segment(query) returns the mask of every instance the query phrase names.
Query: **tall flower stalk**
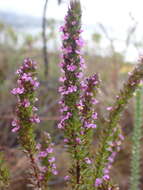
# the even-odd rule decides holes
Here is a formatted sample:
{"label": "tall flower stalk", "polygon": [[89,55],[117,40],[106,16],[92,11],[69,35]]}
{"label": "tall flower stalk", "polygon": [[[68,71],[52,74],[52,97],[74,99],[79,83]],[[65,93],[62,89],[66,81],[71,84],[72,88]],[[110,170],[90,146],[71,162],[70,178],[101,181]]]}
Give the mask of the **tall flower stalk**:
{"label": "tall flower stalk", "polygon": [[84,61],[81,55],[81,48],[84,44],[82,39],[80,35],[82,31],[81,28],[81,9],[79,1],[71,1],[67,16],[65,18],[65,25],[61,27],[63,43],[62,50],[63,52],[62,57],[62,61],[60,64],[63,75],[60,80],[64,84],[58,89],[62,97],[60,101],[62,116],[58,128],[63,129],[65,138],[64,140],[67,146],[67,150],[70,154],[72,159],[72,165],[69,171],[69,176],[64,177],[70,182],[72,189],[88,189],[87,176],[89,176],[89,168],[91,168],[92,161],[89,157],[89,149],[91,142],[91,134],[89,131],[94,128],[96,128],[96,124],[90,118],[91,115],[94,119],[97,117],[97,113],[91,108],[91,104],[98,102],[92,97],[96,94],[94,91],[98,85],[99,81],[97,74],[87,79],[83,82],[81,79],[83,75],[82,71],[84,66]]}
{"label": "tall flower stalk", "polygon": [[72,189],[79,189],[79,185],[81,184],[81,147],[82,141],[80,131],[81,133],[81,123],[79,119],[79,115],[78,111],[77,102],[79,102],[80,96],[80,82],[79,78],[82,77],[82,72],[81,68],[82,62],[80,48],[82,41],[80,37],[81,29],[81,10],[80,3],[74,0],[70,5],[67,16],[65,18],[65,26],[61,27],[63,34],[62,38],[63,40],[63,48],[62,46],[63,56],[62,54],[63,61],[59,64],[62,68],[62,72],[64,73],[64,76],[60,78],[60,81],[63,81],[63,85],[59,89],[60,94],[61,92],[62,97],[60,103],[62,106],[61,110],[62,114],[62,117],[58,127],[64,130],[65,141],[68,147],[67,148],[70,153],[72,157],[72,166],[69,171],[70,175],[70,182],[72,186]]}
{"label": "tall flower stalk", "polygon": [[142,116],[143,112],[142,99],[142,90],[143,92],[142,86],[141,88],[137,90],[135,97],[135,121],[132,137],[132,154],[131,167],[131,171],[130,188],[132,190],[139,190],[140,180],[140,167],[141,151],[141,147],[142,129]]}
{"label": "tall flower stalk", "polygon": [[35,96],[35,90],[39,87],[39,83],[37,80],[36,73],[36,69],[37,67],[35,62],[28,58],[26,59],[25,59],[21,67],[16,72],[18,76],[17,84],[17,88],[15,88],[10,92],[13,94],[17,96],[18,104],[17,103],[16,114],[17,116],[12,122],[13,129],[11,130],[14,132],[18,132],[19,141],[22,147],[28,156],[30,160],[33,171],[32,175],[33,179],[32,179],[34,187],[38,189],[39,190],[41,187],[41,185],[39,177],[38,169],[35,158],[36,149],[36,145],[34,131],[34,124],[40,122],[39,118],[35,112],[37,109],[34,104],[38,100]]}
{"label": "tall flower stalk", "polygon": [[39,142],[36,146],[38,153],[36,157],[37,164],[39,169],[39,174],[42,186],[42,190],[48,190],[48,182],[50,179],[52,175],[57,175],[58,173],[56,167],[55,160],[56,160],[53,154],[54,150],[54,144],[52,142],[50,134],[46,132],[45,131],[42,135],[41,144]]}
{"label": "tall flower stalk", "polygon": [[[113,148],[116,143],[120,146],[122,139],[123,141],[123,137],[120,133],[120,129],[118,133],[118,129],[116,128],[122,112],[127,104],[129,99],[133,96],[133,94],[138,87],[138,86],[140,82],[143,77],[143,57],[140,58],[140,63],[137,65],[132,73],[129,73],[129,77],[123,88],[120,92],[116,99],[116,100],[112,107],[110,107],[107,109],[109,112],[109,116],[107,120],[105,120],[104,124],[104,128],[102,129],[102,133],[99,140],[99,146],[97,150],[95,161],[95,175],[94,173],[95,179],[95,185],[97,189],[101,187],[103,182],[109,180],[109,171],[111,167],[110,160],[112,164],[113,161],[116,154],[116,152]],[[118,143],[117,137],[119,138],[119,142]]]}

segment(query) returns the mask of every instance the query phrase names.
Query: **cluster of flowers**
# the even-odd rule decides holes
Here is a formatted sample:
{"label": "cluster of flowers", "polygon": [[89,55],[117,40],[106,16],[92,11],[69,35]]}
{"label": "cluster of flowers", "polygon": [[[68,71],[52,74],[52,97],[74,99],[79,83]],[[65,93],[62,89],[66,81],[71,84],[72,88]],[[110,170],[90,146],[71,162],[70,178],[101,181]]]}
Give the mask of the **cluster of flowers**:
{"label": "cluster of flowers", "polygon": [[39,176],[41,181],[47,181],[52,174],[55,175],[57,175],[58,174],[55,162],[56,160],[54,156],[53,155],[53,150],[54,152],[53,148],[54,144],[52,143],[50,134],[45,132],[43,135],[42,140],[42,144],[38,143],[36,147],[38,152],[36,156],[36,161],[39,166],[40,175]]}
{"label": "cluster of flowers", "polygon": [[33,124],[35,123],[39,123],[40,121],[39,116],[34,112],[38,110],[35,106],[35,102],[38,100],[35,96],[35,91],[39,86],[39,82],[37,81],[36,72],[37,67],[35,62],[28,58],[26,59],[25,59],[21,67],[15,72],[18,76],[17,84],[17,88],[15,88],[10,92],[13,94],[17,96],[18,102],[16,110],[17,118],[15,118],[12,122],[12,126],[15,127],[11,130],[14,132],[18,132],[19,138],[21,144],[28,156],[32,165],[33,169],[31,177],[31,185],[32,185],[36,188],[47,187],[47,182],[52,174],[57,176],[57,172],[55,162],[55,158],[53,155],[53,143],[51,142],[51,138],[49,134],[48,133],[44,133],[43,138],[43,143],[36,146],[34,131]]}
{"label": "cluster of flowers", "polygon": [[[18,131],[22,126],[23,128],[23,122],[30,123],[28,122],[35,123],[39,123],[40,121],[39,117],[35,113],[32,115],[33,112],[37,110],[37,109],[33,104],[39,99],[35,98],[34,97],[34,91],[39,87],[39,83],[35,75],[35,71],[37,67],[35,62],[28,58],[26,59],[25,59],[22,66],[16,72],[17,75],[18,73],[18,78],[17,83],[18,87],[13,89],[11,92],[12,94],[17,96],[18,101],[17,110],[16,108],[17,118],[12,121],[12,126],[15,127],[11,130],[14,132]],[[28,111],[29,115],[27,115],[26,111],[27,113]],[[24,117],[24,116],[28,116],[28,117]]]}
{"label": "cluster of flowers", "polygon": [[[82,188],[89,189],[93,188],[98,189],[103,189],[104,182],[108,182],[110,178],[109,173],[116,155],[124,138],[117,127],[117,122],[119,121],[120,115],[129,99],[137,88],[143,75],[143,57],[141,57],[139,64],[132,73],[129,73],[129,79],[124,85],[123,89],[119,94],[113,106],[105,109],[109,111],[109,116],[108,120],[104,120],[104,126],[101,133],[99,143],[100,144],[97,148],[95,159],[95,163],[93,163],[90,153],[90,148],[93,131],[96,127],[97,114],[94,107],[98,102],[96,95],[100,80],[96,74],[83,81],[83,70],[85,67],[84,60],[82,57],[81,48],[84,44],[83,40],[80,35],[82,31],[81,28],[81,8],[78,0],[72,1],[65,19],[65,24],[60,29],[63,33],[62,38],[63,42],[62,51],[62,62],[60,63],[61,71],[63,74],[59,81],[63,83],[59,90],[61,97],[60,103],[61,107],[60,111],[62,114],[58,128],[63,129],[65,137],[64,142],[67,144],[68,152],[71,153],[72,165],[70,169],[70,175],[65,176],[65,180],[70,180],[72,189],[78,189]],[[38,100],[35,97],[35,91],[39,86],[35,73],[37,67],[35,62],[28,58],[24,60],[22,67],[16,71],[17,76],[18,74],[17,87],[10,92],[17,96],[18,101],[17,110],[16,108],[17,117],[12,122],[13,129],[11,130],[14,132],[18,131],[20,140],[22,145],[30,158],[34,173],[34,180],[36,181],[36,185],[40,190],[42,185],[47,189],[47,181],[52,174],[56,175],[58,174],[55,163],[55,158],[53,155],[53,143],[51,142],[51,138],[49,134],[45,133],[42,139],[44,141],[40,144],[36,144],[33,131],[33,123],[39,123],[40,119],[35,112],[37,109],[33,104]]]}
{"label": "cluster of flowers", "polygon": [[[62,53],[62,62],[60,63],[61,71],[65,75],[59,78],[60,82],[64,82],[62,86],[60,86],[59,91],[61,94],[61,99],[59,103],[61,105],[61,109],[60,110],[62,114],[62,117],[60,122],[58,126],[58,128],[63,129],[65,128],[66,122],[71,116],[72,118],[72,113],[71,107],[77,106],[76,105],[76,101],[78,101],[80,88],[80,80],[83,76],[83,68],[85,68],[84,60],[81,55],[81,50],[80,50],[84,43],[82,38],[80,36],[81,30],[79,25],[79,21],[78,21],[76,16],[79,16],[77,15],[72,15],[72,18],[68,17],[68,14],[65,18],[65,25],[61,27],[60,26],[60,31],[64,32],[63,33],[62,38],[63,42]],[[69,99],[72,99],[72,102],[69,102]],[[77,97],[74,100],[73,96]]]}
{"label": "cluster of flowers", "polygon": [[90,77],[86,78],[86,80],[81,82],[81,85],[83,93],[81,96],[79,104],[77,105],[80,111],[81,117],[82,118],[80,118],[83,123],[83,128],[86,129],[96,128],[95,120],[97,120],[97,116],[98,116],[97,112],[95,112],[94,104],[95,106],[98,102],[99,101],[95,98],[97,91],[97,90],[99,86],[99,80],[97,74],[94,75]]}
{"label": "cluster of flowers", "polygon": [[[62,62],[60,63],[61,71],[65,75],[60,78],[60,82],[63,82],[63,85],[59,89],[59,93],[60,91],[62,97],[60,101],[62,117],[58,126],[58,128],[65,130],[65,134],[68,134],[68,126],[70,126],[74,112],[78,111],[78,115],[82,124],[81,125],[80,130],[76,130],[81,134],[74,139],[77,144],[81,144],[84,142],[85,147],[88,148],[91,141],[88,136],[88,132],[92,129],[96,128],[96,122],[98,114],[95,111],[94,105],[95,105],[99,102],[95,97],[98,89],[100,80],[96,74],[90,77],[85,80],[81,80],[83,76],[84,60],[82,57],[80,50],[84,43],[80,36],[81,30],[82,29],[76,30],[76,35],[74,29],[79,26],[76,16],[74,21],[74,16],[73,16],[70,11],[65,18],[65,25],[60,28],[63,33],[62,38],[63,42],[62,53],[63,51],[62,58]],[[108,161],[105,166],[103,170],[103,178],[96,178],[95,183],[96,187],[100,186],[103,182],[110,179],[109,175],[109,171],[111,167],[117,152],[120,148],[121,140],[123,140],[123,136],[119,133],[119,139],[115,138],[116,140],[108,146],[108,153],[109,157],[107,159]],[[83,158],[87,165],[92,163],[92,162],[87,151],[87,157]],[[66,143],[70,143],[71,139],[67,139],[70,137],[66,135],[65,144]],[[70,176],[65,176],[65,180],[69,180]],[[112,110],[112,107],[108,107],[107,110],[110,111]],[[114,134],[111,135],[114,136]]]}
{"label": "cluster of flowers", "polygon": [[74,167],[70,169],[70,176],[65,176],[65,180],[71,179],[73,186],[77,183],[84,183],[79,181],[84,178],[86,181],[89,165],[93,164],[89,154],[89,150],[91,139],[91,137],[88,132],[96,128],[95,120],[97,119],[97,114],[94,110],[93,106],[99,102],[95,98],[99,81],[97,74],[84,80],[83,77],[83,71],[86,67],[82,56],[81,49],[84,44],[83,40],[80,35],[82,33],[80,19],[81,15],[79,2],[75,1],[73,4],[72,2],[65,20],[65,24],[60,29],[63,33],[62,38],[63,42],[62,51],[62,62],[60,63],[61,71],[64,75],[58,80],[63,83],[61,87],[60,85],[59,91],[61,95],[61,99],[59,103],[61,108],[60,110],[61,116],[60,123],[58,124],[58,128],[63,130],[65,138],[64,141],[67,145],[68,150],[76,160]]}
{"label": "cluster of flowers", "polygon": [[[105,126],[103,130],[103,132],[100,136],[100,144],[97,150],[96,155],[96,165],[95,180],[95,184],[96,186],[100,186],[104,180],[103,178],[108,179],[109,179],[109,170],[111,167],[111,163],[113,163],[116,153],[119,149],[119,147],[124,137],[121,135],[120,131],[116,133],[117,125],[119,121],[121,113],[124,109],[129,99],[133,96],[136,89],[138,88],[143,75],[143,57],[140,57],[139,63],[131,73],[129,73],[129,77],[126,83],[125,82],[122,90],[121,90],[119,94],[116,98],[116,100],[112,107],[108,107],[107,110],[109,111],[109,115],[108,119],[104,121]],[[114,149],[113,148],[113,144],[114,146],[115,144]]]}
{"label": "cluster of flowers", "polygon": [[119,152],[121,148],[122,141],[124,140],[124,136],[120,133],[122,132],[116,128],[115,127],[114,134],[111,135],[114,136],[115,140],[114,142],[108,142],[109,147],[107,149],[109,155],[107,160],[109,161],[106,164],[106,165],[103,170],[103,174],[102,178],[96,178],[95,182],[95,186],[98,187],[103,184],[103,181],[109,181],[110,177],[110,171],[112,167],[114,161],[117,154],[117,152]]}

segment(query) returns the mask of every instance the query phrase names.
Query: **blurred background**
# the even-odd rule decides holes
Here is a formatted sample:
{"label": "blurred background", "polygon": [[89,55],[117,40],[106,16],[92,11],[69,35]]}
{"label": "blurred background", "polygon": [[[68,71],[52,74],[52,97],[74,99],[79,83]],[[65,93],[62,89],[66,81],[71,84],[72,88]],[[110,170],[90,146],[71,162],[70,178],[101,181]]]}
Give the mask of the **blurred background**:
{"label": "blurred background", "polygon": [[[16,104],[16,99],[10,93],[11,89],[15,86],[16,77],[15,72],[22,62],[25,57],[30,57],[38,63],[38,77],[41,84],[37,95],[39,98],[38,106],[41,123],[36,129],[36,134],[37,142],[40,137],[41,131],[45,130],[51,133],[55,146],[55,152],[57,156],[57,162],[59,175],[51,180],[49,184],[53,190],[61,190],[65,187],[63,176],[66,175],[68,166],[70,161],[63,145],[63,133],[57,129],[57,125],[59,117],[58,104],[59,97],[58,88],[59,84],[58,79],[60,75],[59,67],[61,46],[59,27],[63,24],[65,15],[67,11],[69,0],[26,0],[22,1],[16,0],[0,0],[0,149],[5,152],[6,159],[11,170],[12,182],[10,188],[12,190],[26,190],[31,189],[25,186],[27,168],[29,167],[27,159],[19,148],[16,134],[11,133],[11,121],[14,116],[14,112]],[[83,15],[82,19],[83,37],[85,41],[85,46],[83,49],[83,55],[86,61],[87,68],[85,72],[86,77],[94,73],[98,72],[102,81],[101,89],[98,98],[100,102],[97,107],[100,121],[100,116],[106,116],[106,107],[112,104],[118,92],[127,78],[128,73],[132,70],[138,59],[138,55],[142,54],[143,42],[143,16],[141,2],[136,0],[128,1],[121,0],[119,1],[110,0],[106,1],[102,0],[81,0]],[[123,129],[123,132],[126,137],[121,150],[117,157],[112,171],[113,181],[118,184],[122,190],[127,190],[129,181],[130,171],[129,167],[131,147],[131,134],[134,123],[134,99],[131,99],[122,116],[120,123]],[[92,152],[97,151],[93,142]],[[96,143],[97,132],[94,140]],[[143,186],[143,177],[141,180]]]}

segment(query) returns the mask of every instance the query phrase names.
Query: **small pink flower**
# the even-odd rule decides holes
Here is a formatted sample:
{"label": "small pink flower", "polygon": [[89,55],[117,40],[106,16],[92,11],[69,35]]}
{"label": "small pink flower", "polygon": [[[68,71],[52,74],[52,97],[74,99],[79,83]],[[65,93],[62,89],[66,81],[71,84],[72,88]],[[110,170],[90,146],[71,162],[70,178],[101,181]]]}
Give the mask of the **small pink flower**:
{"label": "small pink flower", "polygon": [[124,136],[121,134],[119,134],[119,138],[122,140],[124,140]]}
{"label": "small pink flower", "polygon": [[84,40],[82,38],[78,38],[80,39],[76,40],[76,42],[79,47],[83,47],[84,45]]}
{"label": "small pink flower", "polygon": [[20,70],[19,68],[16,72],[16,74],[21,74],[22,72],[21,68]]}
{"label": "small pink flower", "polygon": [[24,92],[24,88],[23,87],[21,88],[15,88],[10,92],[15,95],[18,94],[23,94]]}
{"label": "small pink flower", "polygon": [[114,160],[111,156],[107,159],[111,162],[110,163],[114,162]]}
{"label": "small pink flower", "polygon": [[85,161],[87,164],[91,164],[93,162],[87,157],[86,156]]}
{"label": "small pink flower", "polygon": [[72,25],[75,25],[77,22],[76,21],[72,21]]}
{"label": "small pink flower", "polygon": [[63,40],[67,40],[69,38],[69,34],[67,33],[66,33],[62,35],[61,38]]}
{"label": "small pink flower", "polygon": [[47,156],[47,152],[45,151],[41,151],[38,156],[39,157],[46,157]]}
{"label": "small pink flower", "polygon": [[97,118],[98,114],[96,112],[92,114],[92,118],[96,120],[98,117]]}
{"label": "small pink flower", "polygon": [[63,129],[64,127],[63,122],[59,122],[61,123],[58,123],[58,127],[59,129]]}
{"label": "small pink flower", "polygon": [[81,54],[80,50],[75,50],[76,53],[80,55]]}
{"label": "small pink flower", "polygon": [[51,163],[55,162],[55,157],[51,157],[50,159],[49,157],[49,162]]}
{"label": "small pink flower", "polygon": [[60,26],[59,31],[62,32],[63,32],[64,28],[64,26]]}
{"label": "small pink flower", "polygon": [[64,180],[68,181],[70,178],[70,176],[66,175],[65,177],[64,175]]}
{"label": "small pink flower", "polygon": [[64,143],[68,143],[70,141],[68,139],[64,139]]}
{"label": "small pink flower", "polygon": [[67,78],[63,76],[59,78],[60,83],[61,82],[64,82],[66,79]]}
{"label": "small pink flower", "polygon": [[110,107],[107,107],[106,110],[111,111],[112,109],[111,105]]}
{"label": "small pink flower", "polygon": [[80,144],[81,142],[81,140],[78,136],[76,139],[76,142]]}
{"label": "small pink flower", "polygon": [[97,127],[96,124],[92,123],[90,123],[85,126],[88,128],[96,128]]}
{"label": "small pink flower", "polygon": [[99,103],[99,101],[97,99],[93,98],[92,101],[93,104],[95,105]]}
{"label": "small pink flower", "polygon": [[17,132],[19,130],[20,126],[18,126],[14,128],[13,127],[12,132]]}
{"label": "small pink flower", "polygon": [[102,183],[102,179],[101,178],[97,178],[95,181],[95,187],[97,187],[101,185]]}
{"label": "small pink flower", "polygon": [[14,128],[17,124],[17,119],[14,119],[11,124],[12,124],[12,125]]}
{"label": "small pink flower", "polygon": [[109,170],[105,168],[104,171],[103,169],[104,174],[108,174],[109,172]]}
{"label": "small pink flower", "polygon": [[110,179],[109,175],[104,175],[103,178],[105,180],[109,180]]}
{"label": "small pink flower", "polygon": [[133,74],[130,72],[128,72],[128,75],[131,76]]}
{"label": "small pink flower", "polygon": [[40,120],[38,116],[37,115],[30,118],[30,120],[31,122],[36,123],[40,123]]}
{"label": "small pink flower", "polygon": [[53,153],[53,148],[47,148],[46,151],[48,153]]}
{"label": "small pink flower", "polygon": [[27,108],[28,106],[29,108],[30,104],[29,100],[25,99],[24,100],[22,103],[23,106]]}
{"label": "small pink flower", "polygon": [[68,71],[72,71],[72,72],[76,70],[77,68],[77,66],[73,65],[67,65],[67,69]]}
{"label": "small pink flower", "polygon": [[37,107],[33,106],[32,110],[35,111],[39,110],[38,109]]}
{"label": "small pink flower", "polygon": [[58,175],[58,171],[56,170],[52,170],[52,172],[54,175]]}

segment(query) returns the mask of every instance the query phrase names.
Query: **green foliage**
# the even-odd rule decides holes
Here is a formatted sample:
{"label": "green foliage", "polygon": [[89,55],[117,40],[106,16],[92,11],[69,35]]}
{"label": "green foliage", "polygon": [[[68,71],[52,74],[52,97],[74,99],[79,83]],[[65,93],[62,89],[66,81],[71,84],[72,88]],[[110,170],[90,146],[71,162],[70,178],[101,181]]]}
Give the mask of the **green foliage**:
{"label": "green foliage", "polygon": [[7,165],[5,164],[4,157],[2,153],[0,153],[0,188],[4,188],[5,186],[5,188],[9,185],[10,175]]}
{"label": "green foliage", "polygon": [[141,154],[141,147],[142,129],[142,116],[143,112],[142,99],[143,98],[142,94],[143,90],[142,87],[136,91],[135,100],[135,116],[134,121],[135,119],[134,126],[132,137],[132,154],[131,167],[131,171],[130,188],[132,190],[139,190],[140,180],[140,173],[141,173],[140,169],[141,163],[140,164]]}
{"label": "green foliage", "polygon": [[[110,146],[109,142],[116,142],[119,138],[121,131],[120,127],[117,127],[117,124],[125,107],[137,88],[140,80],[143,76],[143,68],[142,63],[135,70],[123,87],[114,103],[107,119],[103,118],[102,127],[102,133],[99,139],[99,144],[95,156],[91,155],[90,146],[93,139],[93,131],[88,130],[85,136],[81,136],[80,131],[82,124],[79,114],[79,110],[76,104],[80,100],[79,91],[66,97],[66,102],[73,114],[67,123],[67,127],[68,131],[65,131],[64,137],[70,141],[66,145],[71,157],[71,167],[69,170],[70,175],[72,176],[70,189],[79,190],[95,190],[94,183],[96,178],[103,177],[103,170],[108,162],[110,154],[108,150]],[[140,153],[141,125],[141,115],[142,111],[141,100],[141,92],[139,89],[136,96],[136,111],[135,126],[133,134],[132,168],[131,185],[131,190],[137,190],[139,185],[140,161]],[[15,62],[17,62],[30,53],[19,49],[17,54],[13,51],[6,55],[2,61],[5,65],[9,64],[7,69],[3,65],[0,71],[1,75],[0,82],[7,81],[5,77],[10,76],[10,71],[16,67]],[[35,147],[36,144],[33,132],[33,126],[23,120],[22,122],[23,128],[19,134],[21,138],[21,143],[24,149],[28,151],[32,151],[33,155],[36,152]],[[5,47],[10,46],[14,49],[18,39],[17,33],[12,29],[7,27],[2,23],[0,23],[0,35],[4,34],[8,36],[7,41],[7,46],[4,42],[1,47]],[[69,24],[71,23],[72,19],[75,15],[79,25],[74,25],[71,29],[71,34],[77,36],[76,30],[80,29],[80,25],[81,11],[79,6],[75,6],[73,12],[70,12]],[[47,104],[57,97],[53,96],[57,93],[55,89],[52,93],[48,90],[48,98],[52,94],[50,100],[47,102],[47,90],[43,84],[43,90],[41,90],[40,95],[42,94],[41,104],[43,108],[43,112],[47,112]],[[8,184],[9,177],[9,173],[2,158],[0,162],[0,185],[3,186]],[[57,66],[54,62],[58,62],[58,56],[55,52],[51,55],[50,53],[51,63],[50,77],[57,80]],[[47,33],[47,40],[56,39],[55,32],[55,28],[56,22],[53,20],[48,20],[49,31]],[[34,43],[38,40],[31,35],[27,35],[25,39],[25,45],[29,48],[34,48]],[[114,189],[118,189],[117,187],[112,185],[109,180],[104,182],[97,190],[106,190],[109,188]],[[21,107],[21,113],[26,119],[31,113],[31,108],[25,110]],[[99,33],[94,33],[92,37],[96,43],[100,43],[101,37]],[[88,166],[87,165],[84,160],[87,156],[93,160],[95,159],[95,163]],[[125,62],[121,55],[114,52],[117,62]],[[70,73],[69,80],[76,84],[79,88],[79,82]],[[107,63],[107,67],[100,66],[104,74],[107,73],[106,68],[110,70],[110,66]],[[91,110],[87,111],[85,118],[90,120],[92,114]],[[108,62],[107,57],[103,58],[99,56],[99,62]],[[76,137],[80,137],[82,144],[75,143]],[[39,57],[40,51],[33,49],[33,53]],[[5,90],[3,86],[1,86],[1,94],[5,97]],[[49,173],[46,173],[46,177],[44,183],[46,184],[49,179]],[[45,165],[49,162],[45,157],[43,161]],[[75,53],[72,58],[75,59],[77,64],[79,59],[76,59]],[[97,57],[92,57],[92,66],[95,58],[97,62]],[[112,62],[113,57],[108,57],[109,62]],[[74,40],[70,39],[67,41],[74,44]],[[54,80],[51,86],[55,88],[55,82]],[[33,103],[33,96],[30,96],[31,103]],[[40,65],[39,73],[43,73],[41,71],[42,66]],[[11,88],[11,77],[8,84]],[[45,149],[48,143],[43,145]],[[33,160],[32,154],[30,154],[31,158],[29,159]],[[88,107],[94,106],[89,103]],[[79,1],[71,1],[76,3]],[[47,128],[47,124],[45,121],[45,125]],[[77,182],[77,178],[79,178],[78,184]],[[113,148],[116,152],[116,147]],[[44,90],[44,96],[42,95]],[[28,98],[27,94],[25,98]],[[56,109],[54,109],[54,115]],[[105,90],[107,90],[108,86]]]}
{"label": "green foliage", "polygon": [[95,178],[101,178],[103,175],[103,171],[106,166],[106,165],[108,162],[108,158],[110,155],[111,154],[109,150],[108,152],[108,148],[110,147],[110,142],[115,142],[117,138],[115,131],[118,123],[121,116],[121,114],[129,100],[133,95],[133,94],[138,87],[138,86],[143,75],[143,60],[142,58],[140,62],[138,65],[130,75],[126,83],[125,83],[123,88],[120,92],[116,99],[116,100],[111,109],[107,120],[104,121],[103,126],[102,133],[100,136],[99,142],[99,146],[96,153],[95,162],[95,168],[96,166],[95,173]]}

